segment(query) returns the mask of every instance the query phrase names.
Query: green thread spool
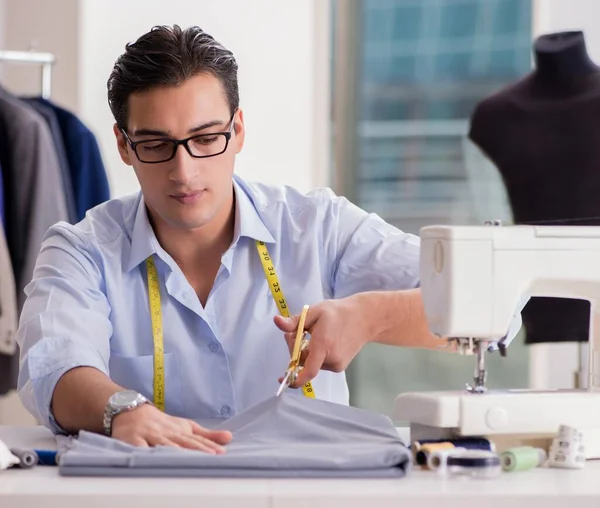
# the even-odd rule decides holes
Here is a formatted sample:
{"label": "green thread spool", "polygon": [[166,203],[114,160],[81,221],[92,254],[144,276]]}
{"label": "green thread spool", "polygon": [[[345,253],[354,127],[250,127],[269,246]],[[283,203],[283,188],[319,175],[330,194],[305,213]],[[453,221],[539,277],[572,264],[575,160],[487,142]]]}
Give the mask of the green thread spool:
{"label": "green thread spool", "polygon": [[527,446],[510,448],[501,454],[502,467],[504,471],[508,472],[517,471],[523,471],[535,468],[540,466],[546,461],[547,455],[544,449]]}

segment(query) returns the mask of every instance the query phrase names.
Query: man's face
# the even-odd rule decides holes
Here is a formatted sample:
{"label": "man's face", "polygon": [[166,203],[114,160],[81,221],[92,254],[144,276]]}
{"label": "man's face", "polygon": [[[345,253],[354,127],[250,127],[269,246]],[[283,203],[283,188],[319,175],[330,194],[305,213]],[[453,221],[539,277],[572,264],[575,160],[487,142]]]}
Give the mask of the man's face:
{"label": "man's face", "polygon": [[[155,220],[161,220],[173,227],[188,230],[201,227],[211,222],[215,216],[228,216],[232,198],[232,179],[235,155],[242,149],[244,138],[243,117],[241,111],[236,112],[232,127],[230,109],[220,80],[212,75],[198,75],[187,80],[178,87],[162,87],[131,95],[128,104],[128,122],[126,132],[132,142],[147,141],[136,148],[142,160],[155,159],[157,153],[164,151],[165,144],[160,139],[183,139],[198,135],[230,132],[231,136],[225,152],[209,158],[193,158],[183,145],[178,146],[174,158],[168,161],[152,164],[140,161],[120,130],[115,126],[120,155],[126,164],[133,166],[142,190],[145,202]],[[225,142],[225,136],[200,136],[188,144],[195,155],[204,154],[223,146]]]}

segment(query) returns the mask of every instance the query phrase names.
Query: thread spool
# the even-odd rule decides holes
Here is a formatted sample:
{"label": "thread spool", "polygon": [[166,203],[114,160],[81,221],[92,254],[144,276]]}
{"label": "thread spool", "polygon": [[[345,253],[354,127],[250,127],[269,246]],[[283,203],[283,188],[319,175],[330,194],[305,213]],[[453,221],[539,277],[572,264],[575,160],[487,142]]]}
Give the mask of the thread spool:
{"label": "thread spool", "polygon": [[10,449],[11,453],[17,457],[20,461],[20,463],[14,466],[24,469],[28,469],[32,468],[37,464],[38,460],[38,456],[34,451],[30,450],[18,449]]}
{"label": "thread spool", "polygon": [[54,450],[38,450],[34,450],[38,457],[38,465],[47,465],[54,466],[59,464],[60,457],[60,453]]}
{"label": "thread spool", "polygon": [[567,425],[561,424],[559,427],[557,435],[564,435],[581,434],[579,430],[577,428]]}
{"label": "thread spool", "polygon": [[441,442],[439,443],[431,443],[422,445],[417,453],[415,457],[415,462],[419,465],[423,467],[427,467],[428,459],[429,455],[433,452],[436,451],[454,449],[455,447],[453,443],[449,442]]}
{"label": "thread spool", "polygon": [[585,455],[585,446],[583,441],[583,437],[581,432],[574,428],[561,425],[558,434],[553,440],[550,450],[548,460],[548,467],[571,469],[581,469],[585,467],[586,458]]}
{"label": "thread spool", "polygon": [[557,437],[564,438],[569,441],[574,442],[583,442],[583,434],[576,428],[564,425],[560,425],[558,432]]}
{"label": "thread spool", "polygon": [[502,466],[503,470],[507,472],[518,471],[523,471],[535,468],[543,465],[547,458],[545,450],[528,446],[510,448],[501,454]]}
{"label": "thread spool", "polygon": [[419,463],[419,460],[417,456],[420,450],[426,445],[444,443],[450,443],[455,446],[453,447],[477,450],[495,451],[495,446],[493,442],[488,439],[479,437],[466,437],[462,438],[433,440],[422,440],[413,442],[411,448],[415,462],[419,465],[425,465]]}
{"label": "thread spool", "polygon": [[549,467],[569,469],[583,469],[585,466],[585,456],[581,454],[565,454],[560,452],[555,453],[551,453],[547,463]]}
{"label": "thread spool", "polygon": [[482,479],[495,477],[502,472],[500,456],[494,452],[487,450],[477,450],[471,449],[449,456],[447,460],[447,473],[449,477],[465,476]]}
{"label": "thread spool", "polygon": [[448,458],[456,454],[466,450],[466,448],[459,448],[455,447],[449,449],[437,450],[430,453],[428,457],[427,466],[430,470],[435,471],[441,473],[445,472],[447,466],[447,462]]}

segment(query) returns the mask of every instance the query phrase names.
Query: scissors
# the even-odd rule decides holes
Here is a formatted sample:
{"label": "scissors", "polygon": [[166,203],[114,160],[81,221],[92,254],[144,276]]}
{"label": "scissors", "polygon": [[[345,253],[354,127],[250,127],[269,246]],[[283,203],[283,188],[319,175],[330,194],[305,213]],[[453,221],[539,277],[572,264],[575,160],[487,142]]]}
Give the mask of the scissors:
{"label": "scissors", "polygon": [[295,382],[302,367],[300,363],[301,355],[308,345],[309,341],[306,337],[307,333],[304,329],[304,325],[309,308],[309,305],[305,305],[301,313],[295,339],[294,347],[292,352],[291,359],[282,381],[277,391],[276,396],[279,397],[289,386]]}

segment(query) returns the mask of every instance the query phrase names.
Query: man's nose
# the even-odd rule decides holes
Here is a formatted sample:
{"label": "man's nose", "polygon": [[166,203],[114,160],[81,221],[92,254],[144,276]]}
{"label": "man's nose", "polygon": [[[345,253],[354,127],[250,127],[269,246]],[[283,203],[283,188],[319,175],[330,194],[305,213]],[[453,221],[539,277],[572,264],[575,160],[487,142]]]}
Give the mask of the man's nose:
{"label": "man's nose", "polygon": [[193,158],[188,152],[184,145],[178,145],[175,155],[171,162],[170,178],[175,181],[184,182],[191,180],[197,171],[198,159]]}

